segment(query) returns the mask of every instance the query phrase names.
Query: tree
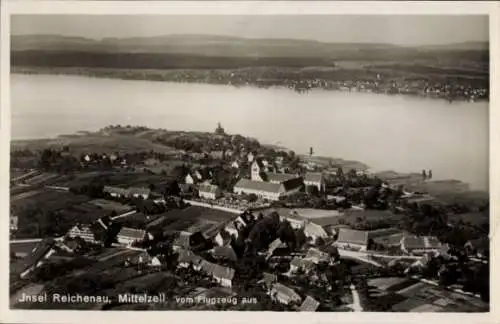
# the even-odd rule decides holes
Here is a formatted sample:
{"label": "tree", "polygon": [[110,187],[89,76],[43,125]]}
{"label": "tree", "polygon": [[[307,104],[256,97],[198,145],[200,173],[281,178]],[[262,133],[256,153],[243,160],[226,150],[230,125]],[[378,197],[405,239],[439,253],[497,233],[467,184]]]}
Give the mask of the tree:
{"label": "tree", "polygon": [[258,196],[256,194],[252,193],[248,195],[248,201],[251,202],[256,202],[258,200]]}
{"label": "tree", "polygon": [[281,241],[287,243],[287,245],[294,249],[296,242],[295,233],[290,223],[286,220],[282,222],[281,222],[277,232],[277,234]]}
{"label": "tree", "polygon": [[320,193],[317,187],[318,186],[313,185],[309,185],[306,187],[306,191],[309,195],[317,197]]}
{"label": "tree", "polygon": [[322,247],[323,246],[326,244],[325,240],[321,237],[317,237],[316,240],[315,244],[318,246]]}

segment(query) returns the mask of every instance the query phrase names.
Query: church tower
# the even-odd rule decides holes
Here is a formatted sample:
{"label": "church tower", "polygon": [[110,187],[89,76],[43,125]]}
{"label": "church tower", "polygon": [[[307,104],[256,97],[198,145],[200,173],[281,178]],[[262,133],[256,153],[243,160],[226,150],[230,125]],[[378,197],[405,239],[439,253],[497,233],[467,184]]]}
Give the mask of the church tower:
{"label": "church tower", "polygon": [[220,135],[224,135],[225,133],[224,128],[222,127],[220,122],[219,122],[217,127],[215,131],[215,134]]}
{"label": "church tower", "polygon": [[261,175],[263,171],[263,167],[260,162],[259,160],[254,160],[254,161],[251,166],[251,180],[254,181],[263,181],[262,177]]}

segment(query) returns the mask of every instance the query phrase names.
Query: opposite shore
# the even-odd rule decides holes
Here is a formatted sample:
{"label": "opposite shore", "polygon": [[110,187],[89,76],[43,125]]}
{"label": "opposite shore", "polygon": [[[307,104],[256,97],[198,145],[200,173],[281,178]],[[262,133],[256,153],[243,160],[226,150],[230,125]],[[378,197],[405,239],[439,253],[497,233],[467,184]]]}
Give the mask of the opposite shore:
{"label": "opposite shore", "polygon": [[[354,92],[390,95],[399,95],[446,100],[450,102],[457,101],[468,101],[472,102],[487,101],[489,96],[487,87],[483,85],[472,85],[472,83],[483,83],[482,80],[467,80],[459,83],[458,79],[451,82],[444,81],[439,78],[435,80],[422,78],[408,77],[386,77],[380,74],[367,72],[359,77],[355,75],[351,77],[320,77],[326,71],[304,71],[303,69],[287,68],[272,69],[268,68],[212,69],[170,69],[166,70],[156,69],[131,69],[72,67],[43,67],[11,66],[11,73],[24,74],[73,75],[91,77],[127,80],[141,80],[165,82],[225,85],[237,87],[244,87],[249,86],[261,88],[281,87],[289,89],[298,93],[304,93],[316,89],[331,91]],[[341,71],[341,74],[348,74],[353,71]]]}

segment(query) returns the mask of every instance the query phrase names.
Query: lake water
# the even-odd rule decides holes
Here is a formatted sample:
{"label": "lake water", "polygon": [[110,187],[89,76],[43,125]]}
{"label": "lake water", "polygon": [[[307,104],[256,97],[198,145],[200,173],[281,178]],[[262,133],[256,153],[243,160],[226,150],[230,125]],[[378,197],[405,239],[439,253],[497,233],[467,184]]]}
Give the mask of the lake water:
{"label": "lake water", "polygon": [[220,85],[188,84],[142,81],[130,81],[72,76],[40,75],[15,75],[11,76],[12,139],[41,138],[73,133],[79,130],[96,130],[110,124],[137,125],[175,130],[213,131],[219,121],[228,132],[257,138],[263,143],[283,145],[300,153],[307,153],[311,145],[316,154],[366,162],[373,170],[391,170],[406,172],[432,169],[435,179],[458,179],[469,183],[473,189],[488,190],[488,131],[489,124],[488,103],[457,102],[451,104],[445,101],[410,97],[315,90],[303,95],[286,89],[259,89],[251,87],[237,88]]}

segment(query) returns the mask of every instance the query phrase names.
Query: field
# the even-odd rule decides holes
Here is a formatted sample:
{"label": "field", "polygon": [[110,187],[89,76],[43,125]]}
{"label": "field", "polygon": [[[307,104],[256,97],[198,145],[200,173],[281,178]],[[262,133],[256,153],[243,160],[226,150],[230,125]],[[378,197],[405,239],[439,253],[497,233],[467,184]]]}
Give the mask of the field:
{"label": "field", "polygon": [[81,154],[89,152],[102,153],[116,152],[120,153],[144,151],[154,151],[160,153],[169,153],[176,150],[160,144],[154,143],[150,140],[130,135],[122,135],[114,134],[111,137],[104,133],[93,133],[80,136],[65,136],[52,139],[26,140],[12,141],[11,146],[13,150],[20,150],[24,149],[33,150],[40,150],[48,148],[60,148],[67,145],[75,154]]}
{"label": "field", "polygon": [[43,211],[56,211],[68,207],[81,204],[91,199],[87,197],[82,195],[76,195],[68,192],[64,192],[52,190],[43,190],[27,197],[23,199],[19,199],[11,202],[11,207],[15,210],[30,206]]}
{"label": "field", "polygon": [[387,222],[393,225],[397,224],[406,217],[403,215],[395,214],[389,211],[367,210],[362,211],[349,211],[340,216],[335,217],[336,223],[340,225],[345,224],[355,224],[361,221],[372,222],[382,221]]}
{"label": "field", "polygon": [[463,295],[430,285],[413,280],[409,280],[404,278],[376,278],[368,281],[369,291],[368,308],[375,308],[372,310],[380,310],[400,312],[483,312],[488,310],[488,305],[480,300],[470,296]]}
{"label": "field", "polygon": [[448,222],[452,224],[458,224],[460,221],[465,224],[469,224],[473,226],[482,226],[488,224],[489,224],[489,214],[486,212],[480,213],[482,212],[473,212],[469,213],[459,214],[452,215],[448,217]]}
{"label": "field", "polygon": [[105,210],[111,211],[115,211],[119,214],[129,211],[133,209],[133,207],[121,204],[117,202],[103,199],[97,199],[90,201],[87,203],[101,208]]}

